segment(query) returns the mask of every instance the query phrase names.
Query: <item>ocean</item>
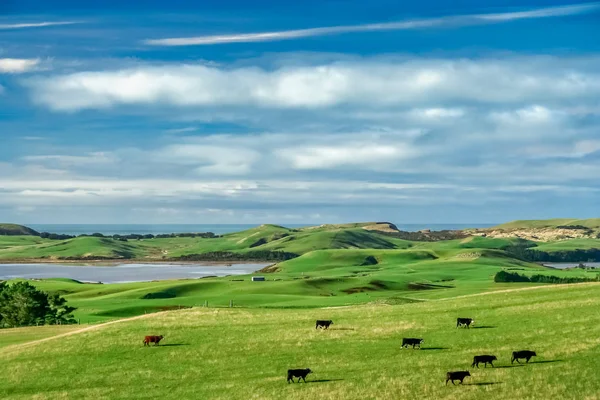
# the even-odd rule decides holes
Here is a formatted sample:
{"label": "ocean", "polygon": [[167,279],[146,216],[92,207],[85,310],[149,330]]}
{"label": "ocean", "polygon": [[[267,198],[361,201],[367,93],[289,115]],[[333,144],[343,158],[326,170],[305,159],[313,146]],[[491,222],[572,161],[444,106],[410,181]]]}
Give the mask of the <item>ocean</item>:
{"label": "ocean", "polygon": [[[106,235],[147,234],[192,233],[208,232],[212,232],[216,234],[223,234],[241,231],[249,229],[258,226],[258,224],[29,224],[26,225],[39,232],[45,232],[78,236],[82,234],[88,234],[99,233]],[[497,224],[430,224],[424,223],[422,224],[397,224],[398,229],[406,231],[416,231],[425,229],[436,230],[456,230],[470,228],[486,228]],[[297,228],[316,224],[282,224],[289,228]]]}

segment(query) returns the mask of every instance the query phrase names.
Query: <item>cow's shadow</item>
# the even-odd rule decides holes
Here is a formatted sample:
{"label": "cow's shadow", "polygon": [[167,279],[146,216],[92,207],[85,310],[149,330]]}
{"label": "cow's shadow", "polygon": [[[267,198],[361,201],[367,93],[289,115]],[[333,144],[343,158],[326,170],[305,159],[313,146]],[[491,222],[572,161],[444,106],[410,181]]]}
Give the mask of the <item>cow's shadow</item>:
{"label": "cow's shadow", "polygon": [[466,383],[465,386],[488,386],[500,384],[504,383],[502,382],[477,382],[475,383]]}
{"label": "cow's shadow", "polygon": [[492,326],[485,325],[481,326],[474,326],[469,329],[492,329],[496,328],[496,326]]}
{"label": "cow's shadow", "polygon": [[165,344],[155,347],[173,347],[184,346],[188,346],[188,344],[180,343],[176,343],[172,344]]}
{"label": "cow's shadow", "polygon": [[529,364],[541,364],[552,363],[563,362],[563,360],[559,359],[555,359],[557,360],[548,360],[534,361],[530,361]]}
{"label": "cow's shadow", "polygon": [[450,348],[442,347],[425,347],[420,349],[420,350],[425,351],[436,351],[447,350]]}
{"label": "cow's shadow", "polygon": [[342,378],[338,379],[327,379],[311,380],[307,380],[306,383],[322,383],[329,382],[342,381],[345,379],[341,379]]}
{"label": "cow's shadow", "polygon": [[357,329],[354,328],[331,328],[328,330],[334,330],[338,331],[336,330],[345,331],[353,331]]}
{"label": "cow's shadow", "polygon": [[520,364],[515,364],[517,365],[512,365],[496,366],[493,368],[503,369],[519,367],[523,367],[526,365]]}

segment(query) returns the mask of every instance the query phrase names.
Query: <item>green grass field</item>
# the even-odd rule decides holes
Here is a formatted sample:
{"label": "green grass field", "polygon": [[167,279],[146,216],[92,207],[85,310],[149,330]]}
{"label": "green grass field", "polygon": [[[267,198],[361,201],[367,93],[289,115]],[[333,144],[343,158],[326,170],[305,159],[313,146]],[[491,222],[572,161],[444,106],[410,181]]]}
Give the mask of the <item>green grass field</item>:
{"label": "green grass field", "polygon": [[[194,280],[180,280],[118,284],[91,284],[63,279],[49,279],[31,282],[42,290],[59,293],[78,309],[74,315],[84,323],[101,321],[159,311],[169,308],[199,306],[207,302],[212,307],[227,307],[231,299],[237,307],[305,308],[329,306],[343,306],[371,303],[393,304],[414,302],[508,288],[532,284],[500,284],[492,282],[494,274],[504,268],[511,268],[527,273],[550,273],[550,270],[505,257],[496,250],[484,250],[480,253],[473,253],[472,249],[452,251],[444,250],[443,255],[431,250],[360,250],[324,250],[308,253],[301,257],[278,264],[272,268],[278,272],[265,274],[268,280],[264,282],[252,282],[250,275]],[[565,276],[598,276],[593,272],[577,270],[551,272]],[[363,265],[369,256],[374,258],[377,264]]]}
{"label": "green grass field", "polygon": [[[21,399],[171,398],[234,399],[363,399],[418,398],[469,399],[562,398],[595,399],[600,391],[600,381],[595,379],[600,362],[594,358],[600,348],[600,284],[552,285],[533,283],[494,283],[494,275],[500,271],[597,279],[600,272],[579,269],[563,271],[553,270],[514,258],[506,249],[525,243],[522,239],[477,237],[430,242],[407,241],[363,228],[364,223],[295,229],[266,225],[216,238],[172,238],[122,242],[108,238],[84,237],[66,240],[48,240],[33,236],[0,236],[0,260],[54,260],[92,257],[154,261],[214,251],[229,251],[241,254],[256,250],[280,250],[301,255],[270,266],[259,274],[266,276],[266,282],[251,282],[251,275],[120,284],[89,284],[61,278],[30,281],[44,291],[62,294],[77,309],[75,316],[82,325],[36,327],[0,330],[0,360],[6,372],[0,375],[0,398]],[[595,239],[575,239],[562,241],[529,244],[547,252],[600,247]],[[510,352],[524,349],[536,350],[540,356],[530,366],[509,366]],[[463,387],[443,386],[446,371],[469,369],[473,375]],[[312,368],[308,384],[286,385],[285,373],[288,368]],[[469,368],[474,354],[498,355],[497,368]],[[424,350],[400,350],[401,337],[424,337]],[[141,341],[146,334],[165,334],[165,346],[143,348]],[[475,317],[477,329],[455,329],[456,317]],[[335,323],[329,331],[314,330],[314,319],[334,319]]]}
{"label": "green grass field", "polygon": [[[156,314],[37,344],[0,348],[0,361],[4,368],[0,378],[0,398],[11,399],[152,399],[413,399],[596,399],[600,390],[598,351],[600,347],[600,284],[579,284],[475,295],[449,299],[397,305],[376,305],[292,310],[278,309],[193,309]],[[532,349],[539,354],[528,366],[510,365],[511,351]],[[312,368],[307,384],[286,384],[287,368]],[[452,370],[470,370],[472,375],[463,386],[444,385],[445,373]],[[479,354],[497,355],[496,368],[470,368],[472,357]],[[423,350],[400,349],[401,337],[421,337],[425,339]],[[164,346],[144,348],[141,339],[148,334],[165,334]],[[475,317],[477,329],[455,329],[455,318]],[[314,319],[334,319],[334,324],[329,331],[314,330]]]}

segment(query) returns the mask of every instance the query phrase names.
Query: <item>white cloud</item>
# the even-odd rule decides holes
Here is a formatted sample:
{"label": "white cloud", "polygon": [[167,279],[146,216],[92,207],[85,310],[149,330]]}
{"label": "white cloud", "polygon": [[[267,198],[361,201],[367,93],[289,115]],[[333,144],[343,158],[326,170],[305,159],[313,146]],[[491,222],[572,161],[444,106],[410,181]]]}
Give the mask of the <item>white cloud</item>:
{"label": "white cloud", "polygon": [[325,146],[314,146],[296,147],[279,150],[275,153],[283,160],[290,163],[295,169],[327,169],[342,166],[363,166],[376,168],[382,164],[390,161],[402,159],[403,160],[412,156],[416,156],[416,150],[406,145],[398,144],[377,144],[367,142]]}
{"label": "white cloud", "polygon": [[0,58],[0,73],[22,73],[30,71],[34,69],[39,63],[39,59],[22,59],[4,58]]}
{"label": "white cloud", "polygon": [[57,21],[59,22],[46,22],[24,23],[0,24],[0,30],[19,29],[31,28],[48,27],[53,26],[70,25],[80,23],[76,21],[61,21],[63,22]]}
{"label": "white cloud", "polygon": [[591,140],[581,140],[573,143],[551,144],[543,144],[531,146],[524,148],[521,153],[532,157],[541,159],[548,158],[582,158],[600,151],[600,140]]}
{"label": "white cloud", "polygon": [[503,124],[514,124],[518,125],[523,124],[537,125],[538,124],[547,124],[552,122],[559,118],[560,112],[555,112],[543,106],[537,105],[530,106],[512,111],[496,112],[491,112],[491,118]]}
{"label": "white cloud", "polygon": [[[213,174],[236,175],[249,173],[253,164],[260,158],[260,153],[254,150],[246,149],[239,147],[224,147],[189,143],[183,144],[170,145],[159,150],[153,155],[157,160],[172,163],[196,166],[196,171],[200,174]],[[211,138],[206,138],[204,142],[211,142]]]}
{"label": "white cloud", "polygon": [[[304,67],[285,67],[274,70],[251,68],[217,68],[200,65],[146,66],[115,71],[85,72],[36,78],[27,81],[35,101],[57,111],[75,111],[83,109],[106,108],[118,105],[168,105],[180,107],[214,106],[229,107],[254,107],[288,109],[346,106],[359,106],[366,108],[401,105],[439,104],[424,113],[430,116],[457,116],[460,111],[444,111],[440,104],[449,103],[511,103],[564,101],[568,99],[597,98],[600,94],[600,59],[591,57],[583,59],[567,59],[551,57],[526,57],[528,58],[484,59],[477,60],[459,59],[366,60]],[[525,112],[539,113],[544,110],[533,109]]]}
{"label": "white cloud", "polygon": [[114,163],[118,160],[115,155],[103,152],[93,152],[82,156],[70,155],[49,155],[27,156],[23,157],[23,160],[30,162],[44,162],[53,165],[57,164],[63,166],[99,165]]}
{"label": "white cloud", "polygon": [[429,108],[425,109],[417,109],[411,110],[410,115],[422,119],[431,119],[435,120],[440,119],[461,117],[465,114],[464,110],[455,108]]}
{"label": "white cloud", "polygon": [[324,27],[284,31],[221,35],[214,35],[191,37],[172,38],[145,40],[144,44],[160,46],[216,45],[214,44],[276,41],[328,35],[361,32],[408,30],[431,28],[465,26],[489,23],[496,23],[524,19],[545,18],[567,16],[595,12],[598,8],[597,3],[541,8],[525,11],[488,14],[463,15],[449,16],[435,18],[357,25]]}

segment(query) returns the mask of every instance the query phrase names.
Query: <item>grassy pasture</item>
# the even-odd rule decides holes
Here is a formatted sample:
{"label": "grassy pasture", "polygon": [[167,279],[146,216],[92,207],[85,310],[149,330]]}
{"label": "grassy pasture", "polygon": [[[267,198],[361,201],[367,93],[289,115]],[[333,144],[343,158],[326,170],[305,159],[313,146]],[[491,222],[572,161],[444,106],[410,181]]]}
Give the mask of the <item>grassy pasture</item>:
{"label": "grassy pasture", "polygon": [[57,292],[78,309],[74,315],[84,323],[96,322],[154,312],[174,308],[199,306],[207,302],[210,307],[227,307],[231,299],[237,307],[294,308],[307,308],[364,304],[401,304],[540,284],[524,283],[493,283],[495,272],[505,269],[528,275],[537,274],[548,274],[570,277],[597,278],[597,272],[580,270],[556,271],[510,258],[498,250],[462,248],[415,248],[407,250],[348,249],[342,250],[321,250],[307,253],[301,257],[280,263],[273,267],[276,273],[265,273],[267,282],[252,282],[250,275],[194,280],[179,280],[117,284],[88,284],[66,279],[48,279],[31,282],[46,292]]}
{"label": "grassy pasture", "polygon": [[19,344],[54,336],[76,330],[82,327],[78,325],[53,325],[51,326],[29,327],[9,329],[0,329],[0,348],[7,346]]}
{"label": "grassy pasture", "polygon": [[[29,346],[10,346],[0,349],[0,361],[5,369],[0,376],[0,398],[13,399],[189,399],[432,399],[597,399],[600,388],[597,372],[600,367],[600,284],[578,284],[474,295],[402,305],[367,305],[338,308],[299,309],[193,309],[163,313]],[[535,350],[539,356],[526,366],[510,366],[510,352],[523,349]],[[314,370],[307,384],[286,384],[287,368],[306,368]],[[464,369],[472,371],[464,386],[443,385],[446,371]],[[497,368],[470,368],[472,357],[478,354],[498,355]],[[423,350],[400,349],[401,337],[424,337]],[[143,348],[142,337],[148,334],[165,334],[164,346]],[[455,320],[458,316],[475,318],[476,329],[455,329]],[[329,331],[314,330],[314,319],[334,319]]]}
{"label": "grassy pasture", "polygon": [[[496,256],[492,254],[472,257],[471,252],[455,254],[440,258],[434,252],[427,250],[328,250],[311,252],[301,257],[276,265],[277,273],[265,274],[268,280],[264,282],[252,282],[250,275],[194,280],[180,280],[118,284],[87,284],[65,279],[49,279],[31,282],[44,291],[59,293],[78,309],[74,315],[85,323],[131,316],[163,310],[170,307],[203,305],[207,301],[210,307],[226,307],[232,299],[235,305],[245,307],[270,307],[303,308],[374,303],[398,304],[494,290],[523,284],[495,284],[492,279],[494,274],[503,268],[510,267],[534,271],[544,271],[539,267]],[[370,256],[378,263],[363,265]]]}

